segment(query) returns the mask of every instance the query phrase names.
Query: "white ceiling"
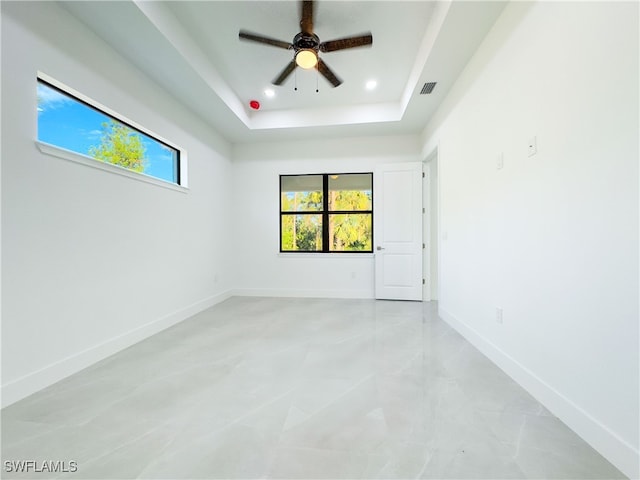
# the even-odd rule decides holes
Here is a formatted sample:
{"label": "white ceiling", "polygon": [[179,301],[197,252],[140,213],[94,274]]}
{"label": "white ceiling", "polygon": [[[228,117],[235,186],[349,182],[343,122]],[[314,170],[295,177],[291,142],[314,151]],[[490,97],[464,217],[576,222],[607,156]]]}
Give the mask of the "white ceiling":
{"label": "white ceiling", "polygon": [[[344,82],[335,89],[317,72],[298,69],[279,87],[269,84],[292,59],[292,51],[237,39],[239,29],[290,42],[299,31],[300,8],[298,1],[125,1],[63,1],[63,6],[232,143],[245,143],[269,140],[420,133],[505,6],[503,1],[366,1],[318,0],[315,4],[314,31],[323,41],[371,32],[373,36],[373,46],[325,53],[320,56]],[[424,82],[438,82],[432,94],[419,94]],[[375,91],[366,90],[365,85],[370,79],[378,82]],[[258,100],[262,107],[256,111],[249,107],[250,100]],[[269,99],[264,92],[269,87],[276,94]]]}

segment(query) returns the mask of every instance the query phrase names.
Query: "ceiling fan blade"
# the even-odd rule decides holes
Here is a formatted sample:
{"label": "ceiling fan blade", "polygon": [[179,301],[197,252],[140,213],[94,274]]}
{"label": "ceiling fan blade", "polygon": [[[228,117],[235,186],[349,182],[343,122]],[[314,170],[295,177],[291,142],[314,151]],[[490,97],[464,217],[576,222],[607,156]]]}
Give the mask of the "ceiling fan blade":
{"label": "ceiling fan blade", "polygon": [[289,42],[287,42],[271,38],[241,30],[239,33],[239,38],[245,40],[251,41],[264,44],[286,49],[292,49],[293,45]]}
{"label": "ceiling fan blade", "polygon": [[320,73],[335,87],[339,86],[342,82],[326,64],[322,59],[318,58],[317,68]]}
{"label": "ceiling fan blade", "polygon": [[300,23],[301,31],[303,32],[313,34],[313,15],[314,5],[312,0],[302,0],[301,18]]}
{"label": "ceiling fan blade", "polygon": [[323,42],[319,46],[320,51],[325,52],[330,52],[338,50],[353,48],[364,46],[372,45],[373,41],[371,33],[361,35]]}
{"label": "ceiling fan blade", "polygon": [[277,78],[272,81],[273,84],[278,86],[282,84],[286,79],[295,69],[297,65],[296,64],[295,59],[294,59],[287,65],[279,75]]}

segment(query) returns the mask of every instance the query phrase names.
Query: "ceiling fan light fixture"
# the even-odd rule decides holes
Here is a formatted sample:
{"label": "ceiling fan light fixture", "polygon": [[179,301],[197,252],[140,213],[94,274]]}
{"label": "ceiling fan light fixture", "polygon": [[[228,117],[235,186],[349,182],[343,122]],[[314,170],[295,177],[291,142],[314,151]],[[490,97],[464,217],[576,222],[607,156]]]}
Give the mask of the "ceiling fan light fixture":
{"label": "ceiling fan light fixture", "polygon": [[325,53],[365,46],[370,46],[374,43],[371,32],[358,35],[321,42],[318,36],[314,32],[314,20],[315,0],[301,0],[300,32],[295,35],[291,43],[242,30],[239,31],[239,39],[255,42],[295,52],[292,58],[271,84],[281,86],[298,67],[305,69],[316,69],[319,75],[324,77],[334,88],[340,86],[342,81],[319,56],[319,52]]}
{"label": "ceiling fan light fixture", "polygon": [[318,62],[318,58],[316,52],[311,49],[301,49],[296,53],[295,60],[296,64],[300,67],[304,69],[311,69],[315,67]]}

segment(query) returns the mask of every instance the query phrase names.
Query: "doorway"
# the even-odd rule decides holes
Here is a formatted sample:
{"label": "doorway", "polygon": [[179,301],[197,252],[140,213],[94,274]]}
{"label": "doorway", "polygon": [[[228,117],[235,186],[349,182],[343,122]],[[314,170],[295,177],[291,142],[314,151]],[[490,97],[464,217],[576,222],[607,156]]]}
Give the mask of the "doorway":
{"label": "doorway", "polygon": [[439,269],[438,253],[439,245],[439,177],[438,150],[437,147],[426,159],[423,164],[423,205],[425,214],[423,216],[423,271],[425,281],[423,285],[423,301],[430,301],[438,299],[439,282],[438,283]]}

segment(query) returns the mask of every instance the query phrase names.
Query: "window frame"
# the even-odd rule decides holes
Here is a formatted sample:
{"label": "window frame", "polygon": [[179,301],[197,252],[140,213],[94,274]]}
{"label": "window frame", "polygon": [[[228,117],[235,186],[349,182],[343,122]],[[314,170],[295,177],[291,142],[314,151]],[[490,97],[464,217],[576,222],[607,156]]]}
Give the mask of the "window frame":
{"label": "window frame", "polygon": [[[357,255],[373,253],[374,220],[373,201],[374,192],[373,177],[373,172],[344,172],[340,173],[320,173],[298,174],[279,174],[279,253],[284,254],[355,254]],[[340,214],[369,214],[371,217],[371,250],[330,250],[329,227],[329,215],[339,215]],[[367,210],[329,210],[329,178],[332,176],[340,176],[343,175],[371,175],[371,209]],[[322,250],[283,250],[282,220],[284,215],[321,215],[322,221]],[[283,211],[282,200],[282,177],[303,177],[305,176],[322,176],[322,210],[296,211]]]}
{"label": "window frame", "polygon": [[[51,143],[39,140],[39,134],[36,133],[36,144],[42,153],[121,175],[140,181],[183,192],[188,191],[187,178],[187,151],[181,147],[109,108],[42,72],[38,71],[36,77],[36,85],[42,83],[81,104],[131,129],[135,132],[143,135],[175,152],[175,160],[174,171],[176,182],[172,181],[150,174],[133,170],[119,165],[101,161],[87,154],[76,151]],[[36,132],[40,128],[36,117]]]}

